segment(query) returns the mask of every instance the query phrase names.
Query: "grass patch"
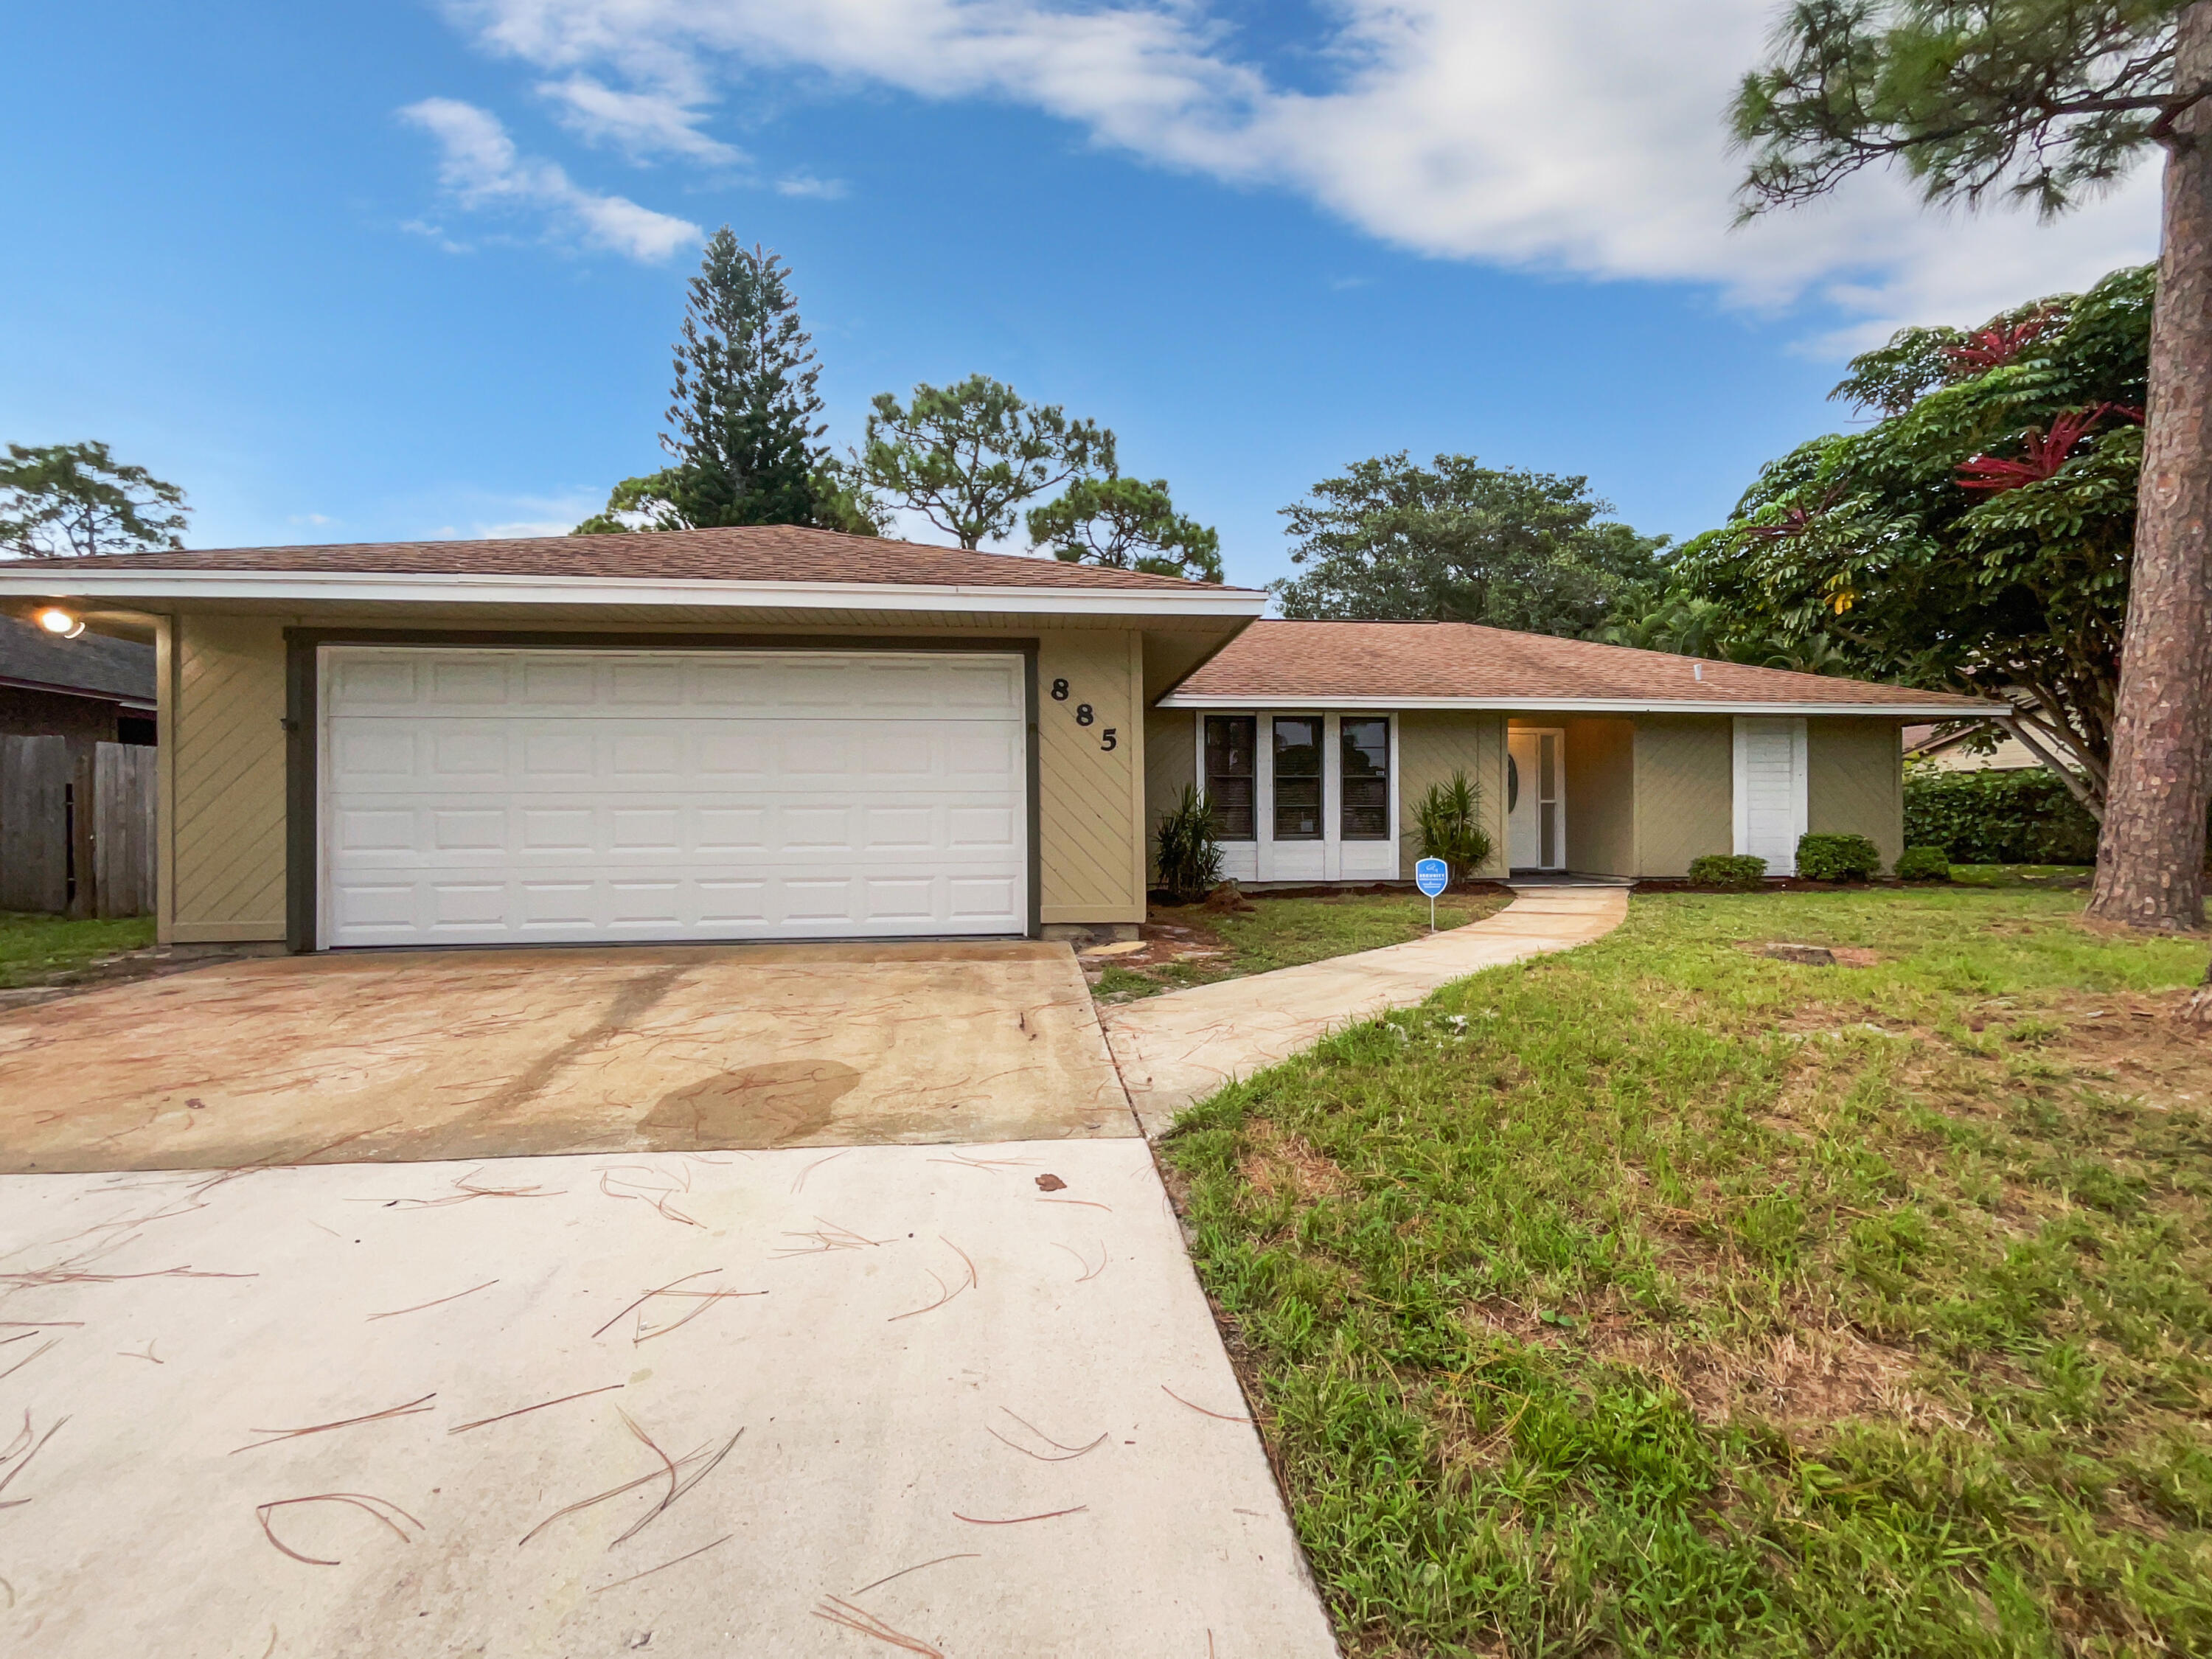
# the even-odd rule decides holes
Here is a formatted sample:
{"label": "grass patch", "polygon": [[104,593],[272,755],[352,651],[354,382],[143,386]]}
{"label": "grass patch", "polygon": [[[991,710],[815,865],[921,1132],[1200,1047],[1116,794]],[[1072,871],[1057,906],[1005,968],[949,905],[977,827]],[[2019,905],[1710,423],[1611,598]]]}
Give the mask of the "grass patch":
{"label": "grass patch", "polygon": [[51,915],[0,912],[0,989],[41,983],[53,975],[82,968],[100,958],[151,945],[155,941],[155,921],[151,916],[103,920],[70,920]]}
{"label": "grass patch", "polygon": [[[1224,1317],[1347,1650],[1360,1654],[2090,1655],[2212,1653],[2212,1054],[2158,1016],[2203,974],[2203,943],[2093,934],[2064,894],[1943,890],[1637,898],[1621,930],[1585,950],[1474,976],[1411,1011],[1355,1029],[1194,1109],[1167,1144],[1201,1275]],[[1776,937],[1856,948],[1866,967],[1814,968],[1767,960],[1742,946]]]}
{"label": "grass patch", "polygon": [[2068,889],[2089,886],[2095,872],[2093,866],[2036,865],[1954,865],[1951,866],[1951,880],[1957,884],[1986,888]]}
{"label": "grass patch", "polygon": [[[1088,964],[1095,997],[1103,1001],[1127,1001],[1172,989],[1261,973],[1406,942],[1426,935],[1430,927],[1428,901],[1401,893],[1352,894],[1322,896],[1248,896],[1250,910],[1223,913],[1200,907],[1152,906],[1148,915],[1148,951],[1100,968]],[[1494,914],[1511,900],[1510,894],[1452,894],[1438,901],[1435,914],[1438,932]]]}

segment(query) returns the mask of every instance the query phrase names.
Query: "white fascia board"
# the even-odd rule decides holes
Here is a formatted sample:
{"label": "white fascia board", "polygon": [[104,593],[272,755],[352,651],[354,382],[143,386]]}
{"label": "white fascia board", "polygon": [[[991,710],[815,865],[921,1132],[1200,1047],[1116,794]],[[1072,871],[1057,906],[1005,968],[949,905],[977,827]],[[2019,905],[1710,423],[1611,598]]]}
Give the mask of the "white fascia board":
{"label": "white fascia board", "polygon": [[1299,697],[1292,696],[1232,698],[1168,695],[1155,705],[1160,708],[1245,711],[1259,709],[1347,711],[1486,711],[1517,713],[1685,714],[1722,715],[1844,715],[1893,717],[1916,720],[1972,718],[2003,712],[1996,708],[1876,703],[1770,702],[1519,697],[1516,698]]}
{"label": "white fascia board", "polygon": [[34,571],[0,568],[0,595],[56,600],[270,600],[308,605],[322,602],[658,606],[882,611],[885,612],[959,611],[1059,615],[1250,618],[1264,611],[1268,595],[1243,589],[1148,590],[1036,588],[968,585],[643,580],[622,578],[289,572],[70,570],[65,564],[42,565]]}

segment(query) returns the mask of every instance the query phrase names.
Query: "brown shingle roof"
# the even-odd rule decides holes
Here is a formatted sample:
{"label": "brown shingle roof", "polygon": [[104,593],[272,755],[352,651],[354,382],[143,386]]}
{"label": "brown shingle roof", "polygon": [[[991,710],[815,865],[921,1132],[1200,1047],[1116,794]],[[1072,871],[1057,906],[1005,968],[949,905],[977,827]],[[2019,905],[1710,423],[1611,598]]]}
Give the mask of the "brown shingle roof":
{"label": "brown shingle roof", "polygon": [[626,578],[643,580],[813,582],[1084,589],[1206,590],[1209,586],[1169,577],[1038,558],[927,545],[786,525],[574,537],[240,548],[106,556],[69,561],[70,569],[112,569]]}
{"label": "brown shingle roof", "polygon": [[1553,703],[1768,705],[1983,708],[1973,699],[1856,680],[1686,658],[1678,655],[1462,623],[1261,621],[1253,623],[1169,695],[1172,702],[1224,701],[1258,703],[1458,700],[1536,708]]}

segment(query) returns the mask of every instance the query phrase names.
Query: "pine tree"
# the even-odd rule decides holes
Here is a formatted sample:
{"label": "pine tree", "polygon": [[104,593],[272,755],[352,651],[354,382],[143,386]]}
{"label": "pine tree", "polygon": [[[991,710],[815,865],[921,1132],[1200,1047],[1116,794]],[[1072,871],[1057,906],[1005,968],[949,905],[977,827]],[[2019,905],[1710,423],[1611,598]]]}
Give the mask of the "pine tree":
{"label": "pine tree", "polygon": [[691,280],[681,338],[675,349],[673,399],[666,417],[674,429],[661,441],[677,464],[668,471],[669,505],[681,521],[696,527],[773,524],[815,525],[823,522],[818,477],[828,461],[814,355],[789,287],[789,270],[775,255],[760,247],[745,252],[726,225],[708,241],[699,274]]}

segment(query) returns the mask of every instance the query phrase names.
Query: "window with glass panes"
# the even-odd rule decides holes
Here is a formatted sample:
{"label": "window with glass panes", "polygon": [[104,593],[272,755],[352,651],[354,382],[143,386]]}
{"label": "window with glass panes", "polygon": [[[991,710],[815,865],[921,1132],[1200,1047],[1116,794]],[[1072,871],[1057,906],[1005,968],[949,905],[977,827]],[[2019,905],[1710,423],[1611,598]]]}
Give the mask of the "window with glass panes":
{"label": "window with glass panes", "polygon": [[1364,718],[1345,716],[1340,720],[1340,838],[1345,841],[1387,841],[1389,834],[1389,724],[1387,717]]}
{"label": "window with glass panes", "polygon": [[1274,841],[1323,840],[1322,719],[1318,716],[1275,716],[1273,720]]}
{"label": "window with glass panes", "polygon": [[1256,777],[1255,773],[1255,716],[1207,716],[1205,732],[1205,789],[1212,809],[1217,837],[1224,841],[1250,841],[1255,838]]}

